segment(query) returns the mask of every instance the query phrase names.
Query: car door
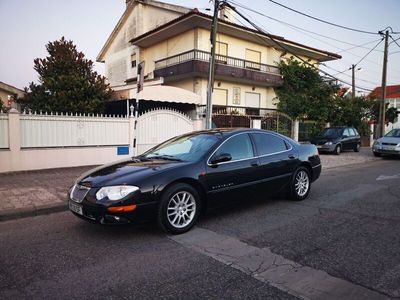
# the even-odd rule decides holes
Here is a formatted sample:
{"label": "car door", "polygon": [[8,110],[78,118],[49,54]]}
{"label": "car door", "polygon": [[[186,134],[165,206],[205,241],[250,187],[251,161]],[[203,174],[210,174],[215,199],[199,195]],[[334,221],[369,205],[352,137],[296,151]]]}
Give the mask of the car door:
{"label": "car door", "polygon": [[344,150],[348,150],[352,148],[352,137],[350,136],[350,132],[348,128],[345,128],[342,134],[342,149]]}
{"label": "car door", "polygon": [[254,142],[260,165],[257,169],[257,176],[261,182],[260,187],[262,187],[264,191],[269,191],[274,192],[279,190],[288,182],[298,163],[298,156],[296,152],[290,144],[282,138],[277,135],[269,133],[263,133],[252,133],[251,136]]}
{"label": "car door", "polygon": [[[226,139],[212,154],[207,161],[206,173],[202,180],[208,195],[213,198],[224,195],[225,196],[234,195],[231,193],[244,192],[252,188],[252,187],[256,178],[254,171],[258,164],[258,159],[255,155],[253,144],[248,133],[239,133]],[[214,164],[212,163],[213,159],[222,154],[228,154],[231,156],[231,160]]]}

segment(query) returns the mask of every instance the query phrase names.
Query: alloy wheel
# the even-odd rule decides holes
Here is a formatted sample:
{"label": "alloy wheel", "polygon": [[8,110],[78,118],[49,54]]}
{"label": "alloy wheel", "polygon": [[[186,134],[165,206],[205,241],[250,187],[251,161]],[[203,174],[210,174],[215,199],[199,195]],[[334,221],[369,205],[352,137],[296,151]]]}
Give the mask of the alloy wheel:
{"label": "alloy wheel", "polygon": [[301,170],[296,174],[295,181],[295,188],[296,194],[300,197],[302,197],[307,194],[310,185],[308,173],[303,170]]}
{"label": "alloy wheel", "polygon": [[196,202],[194,196],[190,193],[186,191],[181,191],[174,194],[170,199],[167,206],[167,217],[168,221],[173,227],[178,228],[183,228],[187,226],[191,223],[194,218],[196,214]]}

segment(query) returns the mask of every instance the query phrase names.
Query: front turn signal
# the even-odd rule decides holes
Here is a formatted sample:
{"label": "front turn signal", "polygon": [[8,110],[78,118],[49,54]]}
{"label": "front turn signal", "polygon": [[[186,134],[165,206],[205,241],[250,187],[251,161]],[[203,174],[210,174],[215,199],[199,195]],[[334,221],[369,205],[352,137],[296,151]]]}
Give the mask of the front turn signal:
{"label": "front turn signal", "polygon": [[108,212],[115,213],[119,213],[130,212],[134,211],[137,207],[137,205],[128,205],[126,206],[119,206],[111,207],[107,208]]}

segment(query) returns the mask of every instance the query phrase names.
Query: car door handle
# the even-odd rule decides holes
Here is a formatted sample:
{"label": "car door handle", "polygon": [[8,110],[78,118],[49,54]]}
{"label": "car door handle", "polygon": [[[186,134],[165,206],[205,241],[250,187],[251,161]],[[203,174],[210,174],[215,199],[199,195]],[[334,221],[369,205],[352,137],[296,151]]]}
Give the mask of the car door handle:
{"label": "car door handle", "polygon": [[295,156],[291,154],[291,155],[288,156],[289,159],[295,159]]}

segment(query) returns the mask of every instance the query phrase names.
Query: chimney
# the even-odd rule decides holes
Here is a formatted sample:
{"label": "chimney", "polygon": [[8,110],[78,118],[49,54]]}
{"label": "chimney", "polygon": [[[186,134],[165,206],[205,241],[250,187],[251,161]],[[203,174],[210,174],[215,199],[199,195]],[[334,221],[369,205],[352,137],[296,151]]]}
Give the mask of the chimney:
{"label": "chimney", "polygon": [[225,21],[232,22],[230,23],[235,23],[235,11],[230,8],[229,5],[225,5],[223,4],[219,12],[219,18]]}

